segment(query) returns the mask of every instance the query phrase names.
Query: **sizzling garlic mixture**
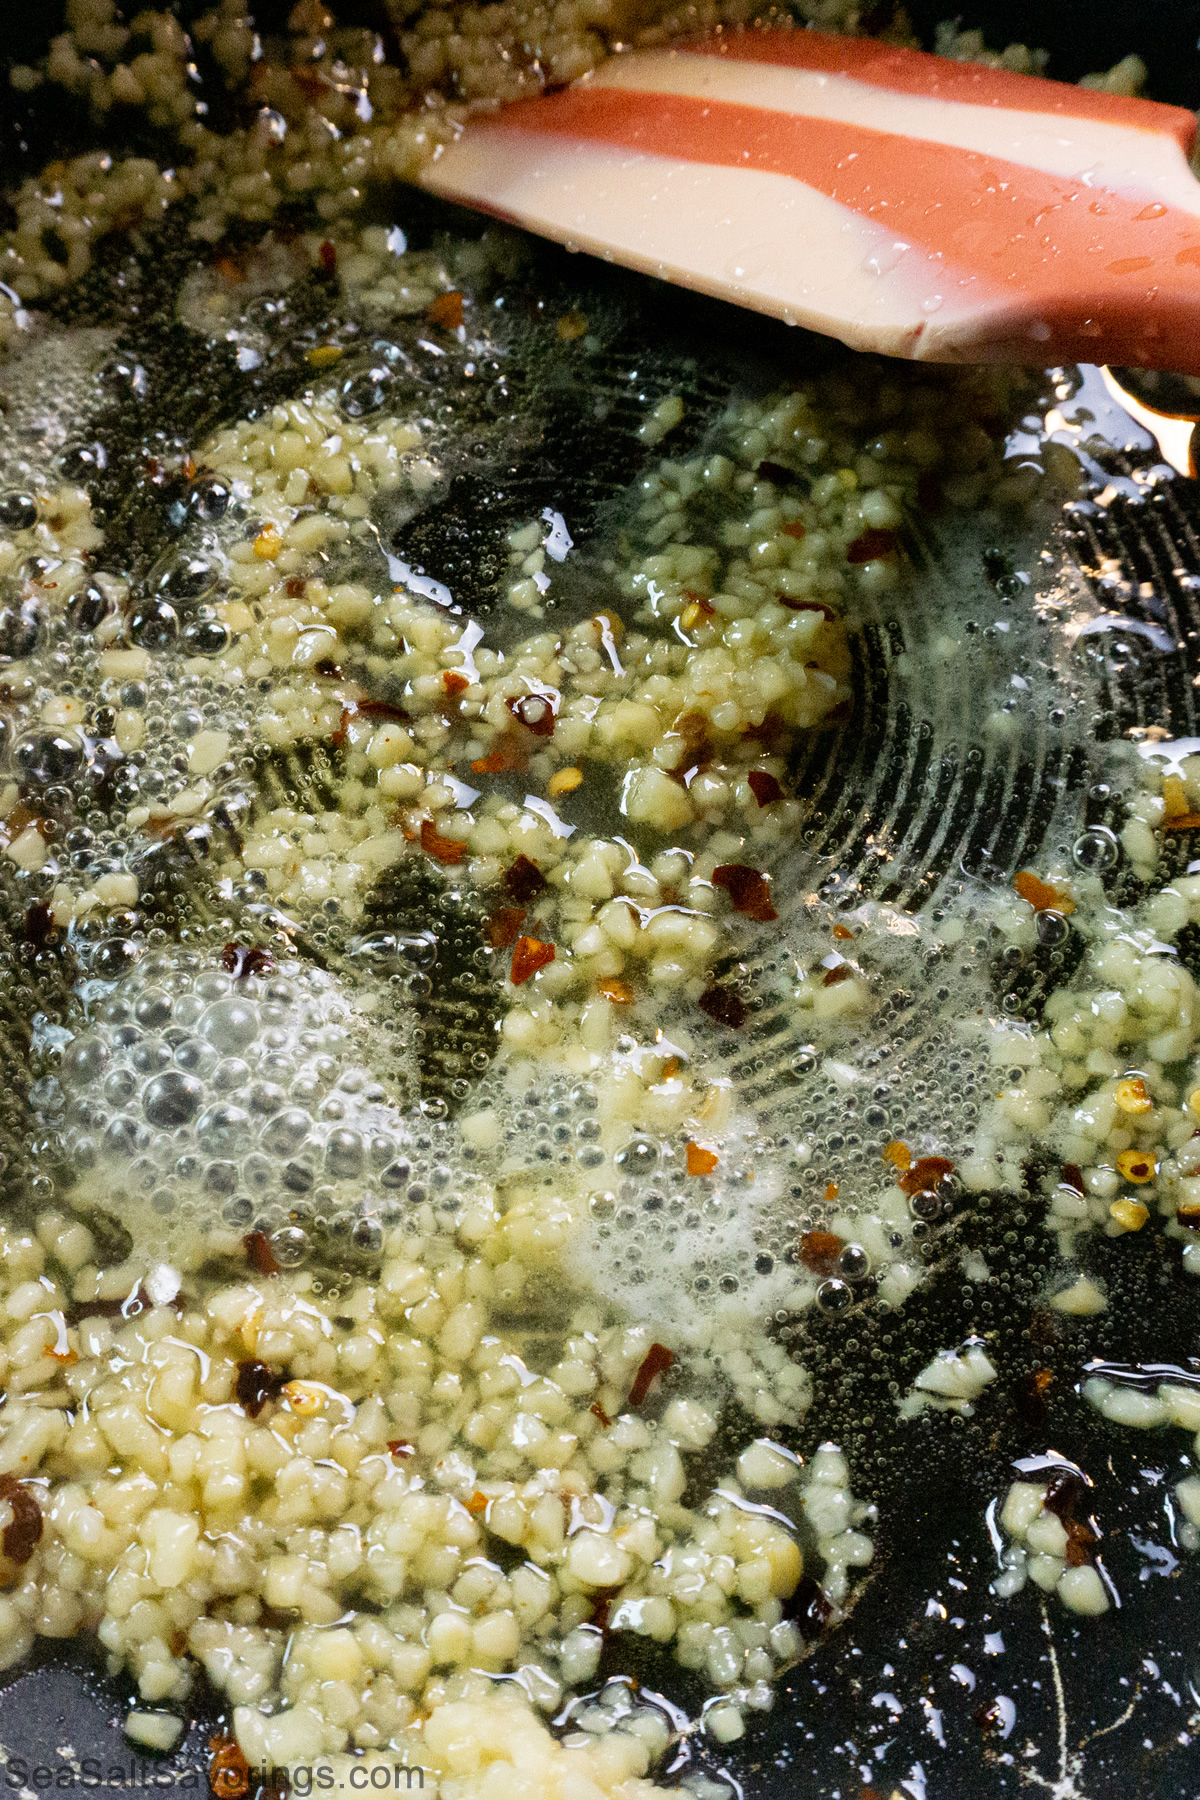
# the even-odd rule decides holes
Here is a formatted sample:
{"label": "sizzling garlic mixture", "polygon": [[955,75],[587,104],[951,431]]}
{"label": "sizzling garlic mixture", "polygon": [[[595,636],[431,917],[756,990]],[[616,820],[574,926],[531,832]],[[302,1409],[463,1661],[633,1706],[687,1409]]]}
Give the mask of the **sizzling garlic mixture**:
{"label": "sizzling garlic mixture", "polygon": [[[1200,917],[1200,881],[1173,881],[1128,918],[1106,910],[1095,847],[985,900],[991,926],[1019,950],[1071,915],[1089,937],[1085,968],[1047,1004],[1045,1030],[1000,1021],[980,1029],[1005,1080],[971,1147],[889,1141],[881,1192],[828,1217],[770,1277],[770,1307],[731,1293],[698,1310],[659,1289],[632,1323],[579,1247],[604,1181],[660,1159],[687,1205],[709,1206],[741,1168],[746,1109],[706,1048],[748,1016],[722,961],[779,916],[774,881],[806,814],[786,779],[790,752],[852,699],[846,617],[897,582],[903,520],[928,504],[1020,511],[1082,480],[1071,451],[1049,443],[1039,464],[1006,462],[1001,421],[1031,389],[1003,370],[892,377],[874,364],[729,408],[697,451],[680,394],[647,401],[641,470],[603,607],[565,623],[549,608],[571,535],[550,509],[509,532],[499,648],[427,577],[391,557],[386,586],[346,572],[386,514],[416,508],[443,477],[444,445],[406,391],[386,322],[416,317],[448,353],[475,354],[488,330],[472,284],[512,247],[411,252],[399,231],[364,221],[366,195],[416,167],[469,106],[577,77],[628,36],[643,43],[748,17],[739,0],[649,19],[613,3],[396,12],[404,70],[308,0],[268,56],[232,0],[193,27],[230,89],[259,107],[254,124],[220,135],[195,110],[188,37],[166,13],[123,22],[109,0],[71,0],[68,32],[14,86],[64,88],[103,120],[133,106],[179,146],[172,166],[98,153],[53,166],[21,189],[0,255],[0,343],[36,360],[42,304],[87,274],[102,239],[184,210],[197,255],[178,312],[195,339],[260,357],[252,308],[316,269],[332,276],[377,343],[313,342],[305,390],[190,447],[188,532],[141,582],[110,566],[87,488],[10,458],[0,509],[0,575],[22,607],[54,627],[4,665],[14,744],[0,798],[8,878],[43,942],[132,946],[93,969],[68,1026],[40,1026],[37,1128],[71,1153],[74,1184],[36,1177],[30,1220],[1,1226],[0,1659],[12,1667],[37,1638],[91,1632],[138,1686],[135,1739],[169,1750],[198,1664],[231,1706],[235,1756],[282,1766],[353,1754],[437,1770],[444,1795],[642,1796],[679,1726],[622,1679],[581,1700],[613,1639],[667,1646],[708,1694],[694,1728],[718,1747],[739,1738],[806,1644],[794,1616],[813,1594],[836,1621],[872,1556],[872,1519],[835,1444],[801,1460],[786,1443],[812,1404],[809,1379],[768,1323],[816,1304],[836,1311],[868,1273],[894,1306],[922,1279],[912,1231],[956,1177],[968,1192],[1011,1187],[1030,1143],[1050,1144],[1065,1169],[1046,1197],[1065,1272],[1049,1304],[1083,1317],[1106,1301],[1077,1259],[1086,1232],[1135,1233],[1161,1217],[1196,1273],[1200,1017],[1190,976],[1159,950]],[[420,983],[393,992],[371,896],[414,865],[479,914],[478,987],[493,990],[496,1041],[441,1100],[416,1102]],[[1007,1494],[1002,1593],[1031,1580],[1083,1614],[1108,1605],[1101,1575],[1055,1475]],[[261,926],[257,945],[144,928],[143,851],[213,825],[207,896]],[[790,1001],[824,1043],[873,1013],[865,913],[853,947],[798,970]],[[70,785],[98,733],[139,777],[104,822],[57,834],[35,803],[46,787]],[[1200,807],[1200,765],[1188,758],[1133,793],[1123,854],[1153,882],[1162,827]],[[997,1372],[974,1343],[931,1362],[903,1407],[973,1407]],[[316,753],[336,780],[229,811],[257,768]],[[366,959],[319,973],[291,940],[336,914]],[[1091,1398],[1123,1423],[1196,1425],[1189,1403],[1163,1393],[1134,1419],[1117,1386]],[[857,29],[855,7],[834,0],[800,9],[824,28]],[[378,1273],[327,1273],[340,1232]],[[571,312],[553,323],[562,344],[588,340],[589,320]],[[982,55],[982,42],[942,31],[943,54]],[[1178,1501],[1200,1531],[1196,1477],[1185,1478]],[[740,1446],[710,1449],[736,1405]],[[1133,58],[1097,81],[1135,91]],[[308,229],[283,229],[278,214],[301,200]],[[540,1167],[533,1135],[572,1154]]]}

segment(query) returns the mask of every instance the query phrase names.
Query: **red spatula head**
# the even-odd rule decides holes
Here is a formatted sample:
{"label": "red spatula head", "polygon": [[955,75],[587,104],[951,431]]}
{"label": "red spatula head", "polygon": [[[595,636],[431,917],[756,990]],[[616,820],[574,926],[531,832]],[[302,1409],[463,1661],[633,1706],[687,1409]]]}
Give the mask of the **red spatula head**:
{"label": "red spatula head", "polygon": [[1187,166],[1197,119],[1183,110],[857,40],[804,31],[749,32],[613,58],[574,87],[473,121],[426,169],[425,187],[574,247],[842,339],[856,348],[927,360],[1047,363],[1082,360],[1200,372],[1200,187]]}

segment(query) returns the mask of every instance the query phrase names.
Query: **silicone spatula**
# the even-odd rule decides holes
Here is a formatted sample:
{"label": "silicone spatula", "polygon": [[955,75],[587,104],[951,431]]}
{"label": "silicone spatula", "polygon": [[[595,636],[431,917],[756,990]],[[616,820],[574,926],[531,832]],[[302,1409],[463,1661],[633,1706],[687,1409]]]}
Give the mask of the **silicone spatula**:
{"label": "silicone spatula", "polygon": [[479,116],[426,168],[425,187],[579,249],[836,337],[857,348],[924,360],[1118,363],[1200,373],[1200,186],[1188,167],[1197,119],[1181,109],[986,68],[878,43],[796,30],[733,33],[672,48],[617,55],[570,88]]}

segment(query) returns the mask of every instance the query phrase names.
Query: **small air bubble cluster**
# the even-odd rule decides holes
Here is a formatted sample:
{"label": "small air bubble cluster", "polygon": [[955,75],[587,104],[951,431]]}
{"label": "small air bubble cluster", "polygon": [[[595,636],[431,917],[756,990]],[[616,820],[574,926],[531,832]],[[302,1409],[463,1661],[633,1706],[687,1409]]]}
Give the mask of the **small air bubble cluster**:
{"label": "small air bubble cluster", "polygon": [[90,1023],[69,1042],[42,1109],[60,1134],[76,1208],[113,1209],[133,1232],[161,1245],[168,1260],[189,1268],[256,1231],[266,1234],[280,1265],[378,1251],[385,1230],[427,1195],[429,1159],[416,1152],[404,1101],[412,1080],[401,1067],[381,1081],[378,1026],[367,1060],[369,1016],[347,989],[321,970],[294,963],[234,977],[207,953],[183,949],[149,953],[93,1007]]}

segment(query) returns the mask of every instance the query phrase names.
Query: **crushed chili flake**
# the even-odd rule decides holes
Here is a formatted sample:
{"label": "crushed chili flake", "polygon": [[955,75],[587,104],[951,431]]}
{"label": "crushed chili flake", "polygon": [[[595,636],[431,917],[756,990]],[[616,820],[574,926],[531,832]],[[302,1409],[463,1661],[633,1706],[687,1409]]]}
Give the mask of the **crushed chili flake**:
{"label": "crushed chili flake", "polygon": [[1067,1163],[1062,1166],[1060,1174],[1060,1184],[1069,1188],[1082,1196],[1085,1192],[1084,1176],[1081,1167],[1072,1163]]}
{"label": "crushed chili flake", "polygon": [[783,524],[780,528],[782,534],[798,541],[803,539],[807,534],[807,527],[801,521],[791,521]]}
{"label": "crushed chili flake", "polygon": [[777,486],[794,487],[802,485],[804,479],[799,472],[772,460],[766,459],[757,464],[756,477],[761,480],[766,480]]}
{"label": "crushed chili flake", "polygon": [[323,240],[318,249],[318,260],[321,271],[329,276],[337,271],[337,253],[336,246],[329,240]]}
{"label": "crushed chili flake", "polygon": [[522,852],[503,875],[503,884],[510,897],[519,902],[530,902],[546,888],[546,879],[536,864]]}
{"label": "crushed chili flake", "polygon": [[422,850],[428,855],[445,864],[457,864],[463,861],[467,854],[466,842],[445,837],[439,833],[432,819],[426,818],[421,820],[420,831],[420,841]]}
{"label": "crushed chili flake", "polygon": [[823,1197],[825,1201],[832,1201],[838,1197],[839,1189],[837,1183],[832,1181],[826,1184]]}
{"label": "crushed chili flake", "polygon": [[521,985],[542,968],[555,960],[555,947],[553,943],[547,943],[530,936],[521,936],[514,946],[510,975],[513,985]]}
{"label": "crushed chili flake", "polygon": [[912,1165],[912,1155],[909,1146],[901,1140],[892,1140],[885,1147],[883,1153],[884,1160],[892,1164],[901,1171],[908,1170]]}
{"label": "crushed chili flake", "polygon": [[599,1401],[594,1401],[589,1408],[589,1412],[598,1418],[604,1429],[610,1428],[612,1422],[609,1416]]}
{"label": "crushed chili flake", "polygon": [[779,604],[788,610],[799,612],[806,611],[813,611],[820,612],[827,621],[833,621],[836,617],[834,610],[826,603],[777,595],[777,599]]}
{"label": "crushed chili flake", "polygon": [[614,1004],[623,1005],[631,1004],[635,996],[631,984],[617,978],[604,978],[597,982],[597,992]]}
{"label": "crushed chili flake", "polygon": [[494,774],[519,770],[525,767],[528,759],[518,750],[501,748],[492,751],[483,757],[471,761],[472,772],[476,774]]}
{"label": "crushed chili flake", "polygon": [[774,803],[783,797],[784,790],[778,779],[766,771],[750,770],[747,776],[747,782],[759,806],[764,807]]}
{"label": "crushed chili flake", "polygon": [[248,1793],[250,1782],[250,1769],[246,1757],[234,1739],[224,1735],[216,1735],[209,1739],[209,1747],[212,1752],[208,1774],[210,1790],[217,1800],[240,1800]]}
{"label": "crushed chili flake", "polygon": [[748,1009],[745,1003],[733,990],[715,984],[703,992],[698,999],[699,1008],[716,1022],[733,1029],[741,1028],[748,1016]]}
{"label": "crushed chili flake", "polygon": [[489,1503],[489,1496],[477,1488],[464,1503],[469,1513],[476,1515],[484,1513]]}
{"label": "crushed chili flake", "polygon": [[335,748],[343,748],[348,740],[348,728],[357,708],[344,706],[341,712],[338,726],[330,736],[330,745]]}
{"label": "crushed chili flake", "polygon": [[471,686],[470,680],[465,674],[457,670],[448,670],[443,673],[443,684],[448,696],[455,697],[465,691]]}
{"label": "crushed chili flake", "polygon": [[937,1183],[953,1172],[956,1167],[952,1160],[934,1155],[920,1158],[906,1171],[898,1176],[898,1185],[909,1196],[935,1188]]}
{"label": "crushed chili flake", "polygon": [[1175,1218],[1178,1224],[1185,1229],[1200,1231],[1200,1204],[1194,1203],[1186,1203],[1176,1208]]}
{"label": "crushed chili flake", "polygon": [[853,966],[849,963],[844,961],[836,964],[825,971],[822,985],[827,988],[851,978],[855,972]]}
{"label": "crushed chili flake", "polygon": [[457,329],[464,323],[463,293],[454,289],[436,297],[428,306],[426,310],[427,317],[433,322],[447,329]]}
{"label": "crushed chili flake", "polygon": [[28,1562],[43,1534],[43,1516],[41,1508],[33,1493],[14,1476],[6,1473],[0,1476],[0,1500],[9,1503],[13,1518],[0,1535],[0,1546],[4,1555],[11,1563],[22,1565]]}
{"label": "crushed chili flake", "polygon": [[1019,897],[1031,905],[1035,913],[1043,911],[1054,911],[1066,915],[1074,912],[1074,902],[1066,892],[1040,880],[1032,871],[1023,870],[1016,875],[1012,884]]}
{"label": "crushed chili flake", "polygon": [[588,318],[580,311],[571,311],[561,316],[556,322],[557,336],[564,342],[575,341],[584,336],[588,329]]}
{"label": "crushed chili flake", "polygon": [[1180,830],[1194,830],[1200,827],[1200,813],[1188,812],[1163,821],[1163,827],[1173,831]]}
{"label": "crushed chili flake", "polygon": [[302,598],[306,591],[306,578],[297,576],[288,579],[284,590],[289,598]]}
{"label": "crushed chili flake", "polygon": [[273,957],[265,948],[258,946],[245,946],[230,942],[224,946],[221,959],[224,970],[236,980],[245,979],[252,975],[260,975],[270,972],[275,966]]}
{"label": "crushed chili flake", "polygon": [[405,708],[396,703],[381,699],[363,699],[356,703],[354,709],[358,714],[367,717],[377,717],[391,722],[406,723],[410,721],[411,715]]}
{"label": "crushed chili flake", "polygon": [[859,565],[894,554],[898,543],[896,533],[889,528],[867,528],[847,546],[846,561],[852,564]]}
{"label": "crushed chili flake", "polygon": [[681,1065],[680,1057],[670,1056],[664,1064],[660,1076],[661,1081],[671,1081],[678,1075]]}
{"label": "crushed chili flake", "polygon": [[25,910],[24,929],[27,942],[34,948],[44,948],[55,930],[53,908],[44,901],[35,901]]}
{"label": "crushed chili flake", "polygon": [[388,1440],[387,1445],[388,1452],[394,1459],[403,1460],[415,1454],[415,1446],[407,1440]]}
{"label": "crushed chili flake", "polygon": [[638,1369],[629,1393],[628,1404],[635,1409],[643,1403],[651,1385],[658,1376],[673,1367],[676,1360],[673,1351],[656,1342],[651,1345]]}
{"label": "crushed chili flake", "polygon": [[803,1234],[800,1239],[799,1254],[801,1262],[812,1272],[826,1276],[832,1274],[836,1261],[843,1247],[843,1240],[836,1234],[821,1230],[813,1230]]}
{"label": "crushed chili flake", "polygon": [[1187,798],[1186,788],[1182,778],[1176,775],[1165,775],[1162,782],[1163,817],[1162,822],[1164,826],[1174,825],[1175,821],[1189,814],[1190,810]]}
{"label": "crushed chili flake", "polygon": [[507,700],[506,705],[509,712],[519,723],[537,737],[548,737],[554,733],[556,718],[555,696],[538,693],[532,693]]}
{"label": "crushed chili flake", "polygon": [[686,1146],[686,1167],[689,1176],[705,1176],[712,1173],[718,1165],[719,1157],[717,1153],[696,1143],[689,1141]]}
{"label": "crushed chili flake", "polygon": [[247,1358],[237,1363],[234,1389],[236,1401],[242,1405],[251,1419],[257,1418],[267,1401],[278,1397],[289,1378],[286,1373],[277,1373],[259,1359]]}
{"label": "crushed chili flake", "polygon": [[281,1273],[281,1268],[274,1255],[268,1237],[260,1230],[255,1230],[243,1237],[243,1244],[247,1257],[255,1271],[264,1276],[273,1276]]}
{"label": "crushed chili flake", "polygon": [[834,938],[840,941],[844,941],[853,940],[855,933],[848,928],[839,924],[835,924],[832,929],[832,934]]}
{"label": "crushed chili flake", "polygon": [[515,907],[500,907],[488,919],[486,927],[486,936],[489,947],[495,950],[507,949],[516,942],[526,915],[526,909]]}
{"label": "crushed chili flake", "polygon": [[746,865],[726,864],[714,869],[712,879],[714,885],[727,891],[734,910],[757,921],[768,922],[777,919],[778,915],[770,900],[769,882],[762,873]]}

